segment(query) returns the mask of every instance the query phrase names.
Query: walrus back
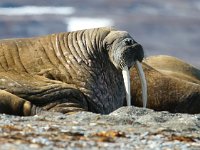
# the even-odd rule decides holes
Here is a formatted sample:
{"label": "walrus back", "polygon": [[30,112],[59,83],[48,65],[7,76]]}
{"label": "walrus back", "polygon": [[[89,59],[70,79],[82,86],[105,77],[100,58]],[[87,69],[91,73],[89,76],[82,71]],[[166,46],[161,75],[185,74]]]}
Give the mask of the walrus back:
{"label": "walrus back", "polygon": [[25,72],[29,73],[31,71],[27,68],[35,68],[32,66],[36,65],[37,60],[36,60],[39,56],[36,51],[41,50],[43,44],[39,42],[38,38],[23,38],[19,39],[12,39],[0,40],[0,71],[3,72],[12,71],[21,72]]}

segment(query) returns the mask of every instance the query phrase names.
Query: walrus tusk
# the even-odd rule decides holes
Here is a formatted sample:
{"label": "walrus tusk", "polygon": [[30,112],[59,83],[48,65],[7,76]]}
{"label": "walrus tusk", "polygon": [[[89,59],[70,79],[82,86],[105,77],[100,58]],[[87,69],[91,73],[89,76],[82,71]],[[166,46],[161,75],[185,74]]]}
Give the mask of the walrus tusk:
{"label": "walrus tusk", "polygon": [[[147,102],[147,85],[144,72],[143,71],[142,67],[139,61],[136,61],[136,68],[139,75],[140,81],[141,81],[142,91],[142,95],[143,107],[146,108]],[[122,71],[122,73],[124,81],[126,93],[126,96],[127,106],[131,106],[131,100],[130,85],[130,74],[127,66],[125,66]]]}
{"label": "walrus tusk", "polygon": [[143,108],[146,108],[147,102],[147,85],[144,72],[143,71],[141,64],[139,61],[136,61],[136,68],[141,82],[142,90],[142,94]]}
{"label": "walrus tusk", "polygon": [[122,69],[122,73],[124,81],[126,93],[126,96],[127,106],[131,106],[131,100],[130,85],[130,75],[129,70],[127,66],[126,66]]}

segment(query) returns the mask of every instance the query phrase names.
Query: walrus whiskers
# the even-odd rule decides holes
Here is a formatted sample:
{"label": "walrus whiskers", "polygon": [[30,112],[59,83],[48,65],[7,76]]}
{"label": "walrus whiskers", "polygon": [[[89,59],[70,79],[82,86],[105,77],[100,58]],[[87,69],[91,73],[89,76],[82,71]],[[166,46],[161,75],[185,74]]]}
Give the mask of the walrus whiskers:
{"label": "walrus whiskers", "polygon": [[142,88],[142,95],[143,107],[146,108],[147,102],[147,85],[144,72],[143,71],[142,67],[140,62],[136,60],[136,66],[137,72],[139,76]]}

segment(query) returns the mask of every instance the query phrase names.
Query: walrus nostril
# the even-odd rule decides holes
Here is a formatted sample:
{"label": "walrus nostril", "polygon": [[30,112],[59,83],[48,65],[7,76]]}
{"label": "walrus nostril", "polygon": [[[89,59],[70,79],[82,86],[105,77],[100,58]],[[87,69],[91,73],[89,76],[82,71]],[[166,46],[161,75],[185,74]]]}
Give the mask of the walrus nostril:
{"label": "walrus nostril", "polygon": [[133,39],[129,38],[124,41],[127,46],[130,45],[134,44],[135,41]]}

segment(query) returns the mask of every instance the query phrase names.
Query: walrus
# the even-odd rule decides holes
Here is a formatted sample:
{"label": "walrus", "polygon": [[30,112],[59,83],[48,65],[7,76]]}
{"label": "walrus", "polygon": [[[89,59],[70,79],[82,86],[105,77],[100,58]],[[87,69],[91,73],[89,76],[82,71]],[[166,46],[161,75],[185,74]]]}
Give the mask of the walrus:
{"label": "walrus", "polygon": [[[172,56],[162,55],[152,56],[148,57],[144,60],[142,64],[144,72],[146,77],[148,94],[147,99],[148,97],[148,102],[147,107],[158,111],[168,111],[174,113],[189,113],[191,114],[200,113],[200,70],[187,63],[180,59],[176,58]],[[132,105],[138,106],[142,106],[141,99],[141,87],[138,75],[136,69],[132,67],[130,70],[131,82]]]}
{"label": "walrus", "polygon": [[144,53],[142,46],[135,41],[127,32],[105,27],[106,28],[100,28],[88,29],[70,32],[65,32],[38,37],[14,39],[8,39],[0,40],[0,113],[5,113],[15,115],[22,115],[26,116],[30,115],[34,115],[38,113],[42,110],[55,111],[63,113],[67,113],[77,111],[89,111],[103,114],[107,114],[124,105],[125,97],[130,100],[130,95],[126,96],[129,90],[127,85],[125,89],[123,77],[127,75],[126,71],[134,65],[138,66],[143,59]]}

